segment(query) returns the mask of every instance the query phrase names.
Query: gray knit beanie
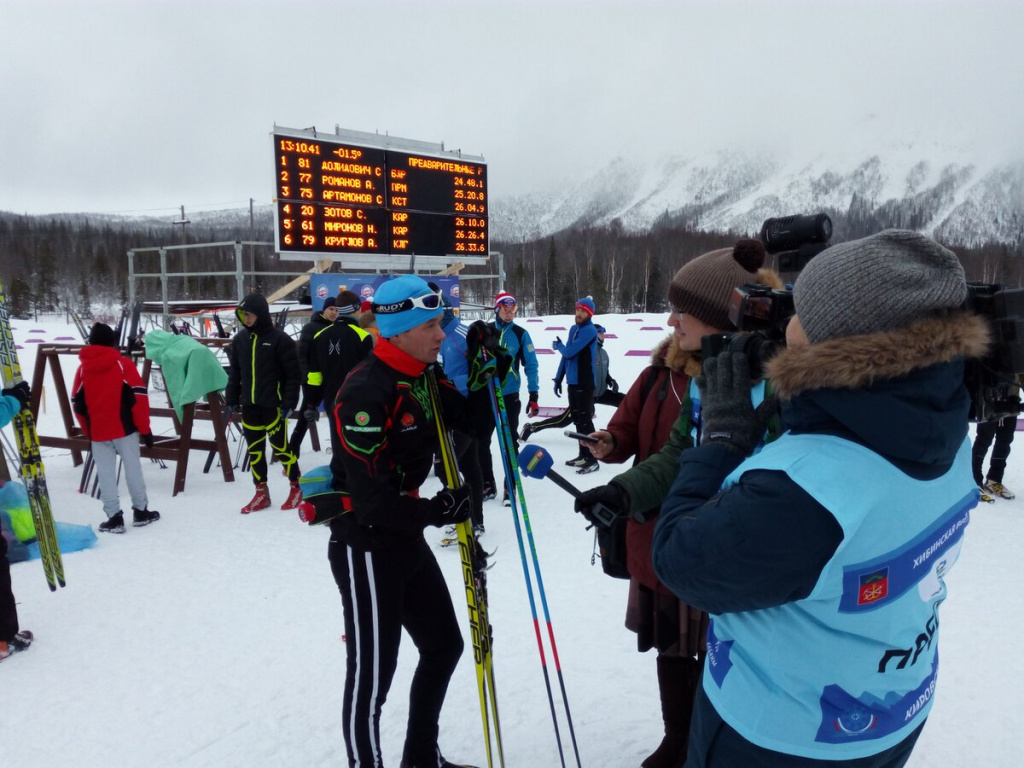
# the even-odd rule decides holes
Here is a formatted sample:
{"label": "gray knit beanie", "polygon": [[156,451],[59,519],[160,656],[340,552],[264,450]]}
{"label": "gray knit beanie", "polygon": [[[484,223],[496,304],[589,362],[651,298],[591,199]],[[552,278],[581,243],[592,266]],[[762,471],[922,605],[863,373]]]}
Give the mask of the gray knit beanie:
{"label": "gray knit beanie", "polygon": [[813,258],[800,274],[794,286],[794,304],[801,325],[810,342],[817,343],[833,338],[892,330],[902,327],[937,310],[957,308],[962,305],[966,297],[966,283],[963,269],[956,255],[929,238],[909,230],[886,230],[869,237],[832,246]]}

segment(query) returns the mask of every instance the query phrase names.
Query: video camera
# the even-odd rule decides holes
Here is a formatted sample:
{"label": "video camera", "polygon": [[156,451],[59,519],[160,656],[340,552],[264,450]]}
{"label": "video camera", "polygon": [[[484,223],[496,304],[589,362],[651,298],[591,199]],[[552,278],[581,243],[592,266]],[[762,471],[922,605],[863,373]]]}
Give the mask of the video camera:
{"label": "video camera", "polygon": [[[993,343],[988,355],[980,360],[970,360],[966,363],[964,381],[971,398],[970,421],[983,422],[1018,415],[1023,410],[1018,383],[1024,381],[1024,289],[1007,287],[1000,284],[969,283],[965,308],[985,318],[991,326]],[[785,327],[795,312],[792,290],[775,290],[762,285],[748,284],[735,289],[730,301],[729,318],[738,331],[744,333],[744,351],[750,362],[751,379],[762,379],[766,362],[785,346]],[[768,253],[778,255],[779,272],[800,272],[815,255],[828,247],[832,232],[832,222],[825,213],[813,215],[799,215],[767,219],[762,226],[760,237]],[[711,334],[702,338],[702,357],[707,360],[724,350],[737,333]]]}
{"label": "video camera", "polygon": [[[739,332],[744,333],[744,351],[750,361],[751,378],[755,380],[762,378],[765,363],[785,345],[785,327],[795,312],[792,289],[778,290],[756,284],[746,284],[735,289],[730,300],[729,319]],[[760,238],[767,252],[778,257],[779,272],[800,272],[815,255],[828,247],[833,229],[831,220],[826,213],[810,215],[794,215],[778,218],[769,218],[762,224]],[[720,353],[737,333],[723,333],[702,336],[702,357],[706,360]]]}

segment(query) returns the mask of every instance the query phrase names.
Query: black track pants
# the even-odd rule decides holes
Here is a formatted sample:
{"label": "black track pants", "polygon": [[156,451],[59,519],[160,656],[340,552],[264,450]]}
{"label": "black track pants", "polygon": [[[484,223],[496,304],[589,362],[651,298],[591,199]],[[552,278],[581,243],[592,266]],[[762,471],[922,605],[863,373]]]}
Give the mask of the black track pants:
{"label": "black track pants", "polygon": [[11,641],[19,630],[18,619],[15,600],[11,587],[10,566],[7,556],[7,544],[0,531],[0,641]]}
{"label": "black track pants", "polygon": [[[1002,483],[1007,461],[1015,434],[1018,417],[1007,417],[1000,420],[978,423],[976,436],[972,449],[974,479],[979,485],[986,480]],[[994,439],[995,441],[987,474],[983,472],[985,456]]]}
{"label": "black track pants", "polygon": [[[481,475],[484,483],[488,484],[497,489],[492,459],[491,448],[492,439],[496,430],[492,428],[487,437],[478,441],[478,452]],[[503,395],[507,419],[517,454],[518,452],[518,435],[521,401],[518,393]]]}
{"label": "black track pants", "polygon": [[287,472],[289,480],[296,481],[300,475],[297,459],[288,446],[287,423],[281,416],[280,409],[257,406],[242,406],[242,423],[244,436],[247,442],[250,465],[254,484],[266,483],[267,473],[266,444],[269,440],[270,447]]}
{"label": "black track pants", "polygon": [[406,630],[421,655],[411,685],[407,735],[404,750],[405,755],[433,755],[437,741],[439,716],[450,679],[464,648],[449,592],[432,552],[423,538],[392,543],[383,551],[358,550],[332,538],[328,552],[332,571],[342,597],[346,637],[347,669],[343,708],[343,726],[349,766],[381,766],[379,720],[396,668],[402,629]]}

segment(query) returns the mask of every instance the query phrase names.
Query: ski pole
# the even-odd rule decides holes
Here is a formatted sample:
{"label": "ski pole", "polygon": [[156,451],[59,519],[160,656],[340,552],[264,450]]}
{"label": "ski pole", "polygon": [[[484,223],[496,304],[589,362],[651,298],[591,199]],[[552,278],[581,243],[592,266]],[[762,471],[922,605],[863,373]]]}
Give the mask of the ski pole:
{"label": "ski pole", "polygon": [[[529,602],[536,636],[538,651],[560,759],[563,768],[565,764],[564,753],[560,734],[550,678],[541,633],[540,626],[529,568],[527,561],[523,536],[521,529],[518,510],[515,504],[516,489],[510,486],[508,495],[513,512],[513,518]],[[507,485],[512,485],[509,463],[506,456],[508,449],[504,439],[504,423],[501,417],[501,408],[498,403],[493,380],[489,384],[491,391],[491,404],[499,435],[499,449]]]}
{"label": "ski pole", "polygon": [[[508,422],[502,392],[492,379],[489,383],[492,395],[492,406],[496,412],[496,422],[502,431],[499,446],[518,534],[518,521],[519,509],[516,504],[520,504],[523,521],[530,547],[534,569],[537,580],[538,592],[547,626],[552,655],[563,701],[570,736],[578,768],[582,767],[569,704],[560,663],[553,627],[548,606],[535,543],[523,489],[519,479],[519,469],[514,442]],[[527,585],[530,592],[531,607],[533,605],[532,588],[527,577]],[[561,744],[559,736],[559,749],[561,758]],[[557,737],[558,733],[556,721],[555,726]],[[520,538],[520,548],[522,552],[522,542]],[[534,618],[536,623],[536,612]]]}

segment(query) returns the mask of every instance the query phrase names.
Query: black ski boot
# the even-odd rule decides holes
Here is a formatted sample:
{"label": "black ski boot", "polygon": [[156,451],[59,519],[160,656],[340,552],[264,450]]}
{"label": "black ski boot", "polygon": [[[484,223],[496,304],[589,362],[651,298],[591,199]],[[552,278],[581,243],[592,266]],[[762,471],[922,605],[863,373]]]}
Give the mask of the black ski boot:
{"label": "black ski boot", "polygon": [[34,638],[33,633],[27,630],[23,630],[18,632],[10,641],[0,641],[0,662],[17,652],[25,650],[31,645]]}
{"label": "black ski boot", "polygon": [[160,519],[160,513],[157,511],[149,511],[148,508],[141,510],[133,507],[133,527],[139,527],[147,525]]}
{"label": "black ski boot", "polygon": [[122,534],[126,531],[122,512],[118,511],[116,514],[108,518],[109,519],[98,526],[100,532]]}
{"label": "black ski boot", "polygon": [[403,757],[400,768],[477,768],[466,764],[454,764],[444,758],[439,749],[435,747],[435,754],[425,756],[425,758],[417,760],[408,756]]}

